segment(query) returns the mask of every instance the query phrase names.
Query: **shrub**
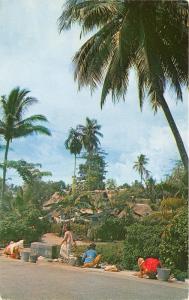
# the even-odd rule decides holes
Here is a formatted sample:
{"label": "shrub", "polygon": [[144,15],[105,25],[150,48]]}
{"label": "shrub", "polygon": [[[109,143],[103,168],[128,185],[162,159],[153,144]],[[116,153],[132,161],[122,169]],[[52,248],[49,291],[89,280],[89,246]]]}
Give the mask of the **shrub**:
{"label": "shrub", "polygon": [[51,222],[50,230],[51,232],[56,234],[60,236],[62,235],[62,224],[52,223]]}
{"label": "shrub", "polygon": [[178,269],[182,271],[186,271],[187,270],[188,252],[188,212],[187,207],[183,207],[172,220],[170,224],[168,225],[167,226],[163,235],[160,247],[160,250],[161,258],[167,267],[169,267],[173,270]]}
{"label": "shrub", "polygon": [[144,259],[147,257],[159,257],[159,247],[161,240],[161,236],[163,228],[162,226],[158,225],[153,225],[153,226],[145,224],[145,225],[141,223],[137,223],[132,225],[127,228],[126,238],[124,248],[124,266],[128,269],[136,269],[136,265],[138,257],[143,257]]}
{"label": "shrub", "polygon": [[26,210],[23,216],[19,216],[16,214],[11,214],[4,216],[4,217],[0,222],[0,243],[3,244],[10,242],[12,240],[16,241],[22,239],[24,239],[26,243],[30,243],[30,242],[39,240],[42,234],[46,232],[49,227],[49,223],[47,221],[39,219],[41,215],[40,211],[36,209],[31,209],[33,210]]}
{"label": "shrub", "polygon": [[128,217],[123,218],[109,217],[104,220],[100,225],[95,226],[92,228],[91,229],[91,235],[92,239],[96,240],[107,241],[111,241],[115,240],[117,241],[126,239],[125,238],[126,230],[126,226],[132,224],[134,221],[134,219],[132,215],[128,215]]}
{"label": "shrub", "polygon": [[85,224],[71,223],[71,229],[73,233],[75,238],[78,239],[86,239],[89,226],[89,224]]}

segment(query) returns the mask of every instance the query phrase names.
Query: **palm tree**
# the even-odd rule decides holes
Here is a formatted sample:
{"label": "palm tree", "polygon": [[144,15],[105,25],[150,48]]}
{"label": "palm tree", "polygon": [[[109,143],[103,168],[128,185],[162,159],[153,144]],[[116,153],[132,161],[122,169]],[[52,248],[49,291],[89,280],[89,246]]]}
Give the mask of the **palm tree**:
{"label": "palm tree", "polygon": [[135,69],[138,79],[139,101],[141,109],[146,95],[150,100],[151,106],[155,113],[160,107],[163,111],[174,136],[183,163],[186,169],[188,169],[188,157],[181,137],[164,96],[165,91],[167,86],[171,86],[175,91],[178,99],[182,100],[182,86],[188,84],[187,27],[188,7],[186,1],[177,1],[173,0],[167,1],[160,0],[156,1],[105,0],[67,0],[62,13],[59,19],[59,28],[60,32],[70,28],[75,23],[81,24],[81,36],[90,32],[92,35],[83,45],[76,54],[74,58],[75,70],[75,79],[78,80],[79,87],[85,86],[90,86],[92,90],[101,84],[103,85],[101,99],[101,107],[105,103],[106,97],[110,92],[114,102],[125,96],[129,81],[129,73],[131,68]]}
{"label": "palm tree", "polygon": [[74,154],[75,159],[74,164],[74,179],[76,175],[76,164],[77,154],[81,154],[80,153],[82,149],[82,145],[81,136],[80,132],[76,129],[71,128],[69,132],[68,138],[66,139],[65,144],[66,149],[70,151],[71,154]]}
{"label": "palm tree", "polygon": [[49,129],[39,123],[43,122],[47,122],[47,118],[42,115],[33,115],[24,119],[24,114],[30,106],[37,102],[36,98],[28,96],[30,91],[19,87],[12,89],[8,96],[2,96],[0,104],[2,110],[1,114],[0,127],[0,133],[4,138],[6,142],[3,167],[3,172],[2,195],[2,200],[4,196],[6,179],[7,163],[9,146],[13,139],[24,137],[31,135],[35,133],[38,134],[42,134],[50,136],[51,134]]}
{"label": "palm tree", "polygon": [[98,137],[103,137],[103,135],[100,131],[101,127],[101,125],[98,125],[97,120],[93,119],[89,119],[87,116],[86,120],[86,124],[84,125],[79,125],[77,126],[78,130],[80,133],[82,138],[82,142],[84,147],[89,154],[90,156],[94,150],[97,150],[99,145],[100,145],[100,141]]}
{"label": "palm tree", "polygon": [[144,176],[148,176],[149,175],[149,171],[144,167],[148,164],[148,158],[146,158],[146,156],[142,154],[137,157],[137,161],[133,163],[135,164],[134,165],[133,168],[139,173],[141,180],[141,185],[144,179]]}

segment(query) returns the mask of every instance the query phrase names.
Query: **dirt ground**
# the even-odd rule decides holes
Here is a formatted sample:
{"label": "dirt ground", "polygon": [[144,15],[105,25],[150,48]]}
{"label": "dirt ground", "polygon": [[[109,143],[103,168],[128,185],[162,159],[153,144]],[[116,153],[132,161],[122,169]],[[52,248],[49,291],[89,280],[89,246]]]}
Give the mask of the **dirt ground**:
{"label": "dirt ground", "polygon": [[[54,233],[47,233],[42,236],[41,241],[47,244],[61,244],[63,238],[58,236]],[[90,241],[86,242],[88,241],[76,241],[76,243],[78,246],[81,245],[89,245],[90,243]]]}

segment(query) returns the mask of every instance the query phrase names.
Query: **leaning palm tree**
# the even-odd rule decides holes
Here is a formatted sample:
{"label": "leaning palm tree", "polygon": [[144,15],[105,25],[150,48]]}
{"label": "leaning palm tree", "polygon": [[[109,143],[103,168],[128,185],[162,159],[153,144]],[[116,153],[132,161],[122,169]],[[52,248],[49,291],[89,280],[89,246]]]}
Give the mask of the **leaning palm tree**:
{"label": "leaning palm tree", "polygon": [[125,96],[129,81],[129,73],[131,68],[135,69],[138,79],[139,101],[141,110],[145,99],[147,95],[155,113],[158,109],[162,109],[174,136],[183,163],[186,169],[188,168],[188,157],[181,137],[165,98],[165,91],[167,86],[171,86],[175,90],[177,98],[182,100],[182,86],[188,84],[187,27],[188,7],[186,1],[169,0],[150,1],[110,0],[67,0],[62,13],[59,19],[59,28],[60,32],[70,28],[74,23],[78,23],[81,27],[81,35],[89,33],[93,34],[83,45],[76,54],[74,58],[75,70],[75,79],[78,80],[79,87],[85,86],[90,86],[92,90],[102,83],[101,107],[105,103],[106,97],[110,92],[114,102]]}
{"label": "leaning palm tree", "polygon": [[134,164],[133,168],[139,173],[141,180],[141,185],[144,179],[144,176],[148,176],[149,172],[145,167],[148,163],[148,158],[146,158],[146,156],[142,154],[137,157],[137,161],[135,162],[134,163]]}
{"label": "leaning palm tree", "polygon": [[66,139],[65,144],[66,149],[70,151],[71,154],[74,154],[75,159],[74,162],[74,179],[76,175],[76,163],[77,155],[81,153],[82,147],[81,135],[79,131],[76,129],[71,128],[69,132],[68,138]]}
{"label": "leaning palm tree", "polygon": [[86,124],[84,125],[78,125],[77,128],[80,133],[82,138],[82,142],[85,149],[89,154],[90,155],[91,155],[93,151],[97,149],[100,144],[100,142],[99,137],[103,137],[103,135],[100,131],[101,127],[102,126],[97,123],[97,120],[93,119],[89,119],[87,116],[86,120]]}
{"label": "leaning palm tree", "polygon": [[3,200],[5,189],[6,176],[7,166],[8,153],[10,144],[13,139],[24,137],[31,135],[35,133],[38,134],[42,134],[50,136],[51,135],[50,130],[46,127],[39,124],[42,122],[47,122],[47,118],[42,115],[33,115],[29,117],[24,118],[24,114],[30,106],[37,102],[37,99],[28,95],[30,91],[25,89],[20,89],[22,88],[18,87],[12,90],[8,96],[2,96],[0,101],[1,109],[0,133],[4,138],[6,142],[3,167],[3,172],[2,195],[2,200]]}

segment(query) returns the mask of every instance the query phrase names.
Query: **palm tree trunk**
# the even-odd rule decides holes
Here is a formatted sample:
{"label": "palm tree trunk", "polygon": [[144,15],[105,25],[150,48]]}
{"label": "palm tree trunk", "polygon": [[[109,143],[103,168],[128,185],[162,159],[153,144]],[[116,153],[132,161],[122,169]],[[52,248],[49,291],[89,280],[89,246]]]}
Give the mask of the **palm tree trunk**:
{"label": "palm tree trunk", "polygon": [[74,156],[74,179],[76,176],[76,153]]}
{"label": "palm tree trunk", "polygon": [[3,168],[3,175],[2,190],[2,201],[3,201],[5,190],[6,177],[7,165],[7,159],[8,155],[9,147],[10,140],[7,140],[5,151],[4,159]]}
{"label": "palm tree trunk", "polygon": [[142,171],[140,175],[141,177],[141,185],[143,181],[143,176]]}
{"label": "palm tree trunk", "polygon": [[180,155],[182,161],[184,166],[185,170],[188,171],[188,156],[183,142],[177,127],[171,113],[166,101],[163,95],[160,98],[160,103],[167,120],[174,136],[176,142]]}

